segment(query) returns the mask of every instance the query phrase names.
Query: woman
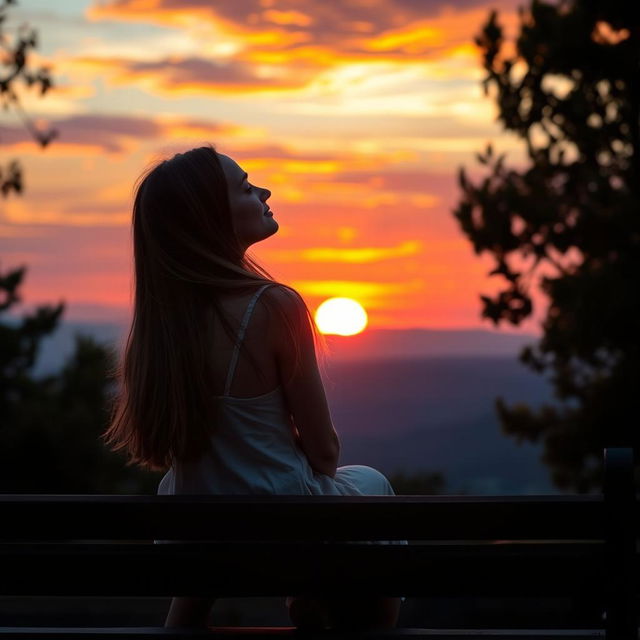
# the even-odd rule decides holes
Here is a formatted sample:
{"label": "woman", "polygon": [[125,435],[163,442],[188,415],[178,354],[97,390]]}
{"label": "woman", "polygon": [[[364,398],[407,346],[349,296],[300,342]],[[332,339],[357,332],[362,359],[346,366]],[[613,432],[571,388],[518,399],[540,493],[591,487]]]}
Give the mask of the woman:
{"label": "woman", "polygon": [[[302,298],[292,289],[276,282],[245,253],[250,246],[275,234],[279,226],[267,203],[271,191],[250,184],[247,175],[233,159],[217,152],[213,146],[203,146],[165,160],[143,173],[137,184],[133,208],[133,235],[135,270],[135,302],[133,320],[119,376],[121,383],[112,421],[103,437],[113,450],[125,449],[132,463],[153,470],[167,470],[158,487],[158,494],[245,494],[394,495],[387,478],[373,468],[361,465],[337,466],[341,444],[332,423],[316,359],[314,323]],[[287,598],[291,620],[298,626],[396,626],[400,598],[354,598],[348,601]],[[173,598],[165,626],[206,626],[213,598]]]}

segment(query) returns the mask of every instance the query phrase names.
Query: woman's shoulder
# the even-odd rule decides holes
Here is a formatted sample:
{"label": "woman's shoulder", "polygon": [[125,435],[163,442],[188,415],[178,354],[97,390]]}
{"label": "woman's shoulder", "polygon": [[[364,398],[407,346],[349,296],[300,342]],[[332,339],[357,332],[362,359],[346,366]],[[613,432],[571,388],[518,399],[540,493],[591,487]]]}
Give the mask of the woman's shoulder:
{"label": "woman's shoulder", "polygon": [[266,301],[276,305],[286,311],[298,311],[306,308],[304,301],[299,293],[294,289],[286,285],[274,282],[265,289],[263,296]]}
{"label": "woman's shoulder", "polygon": [[267,288],[262,295],[264,299],[263,309],[271,330],[288,341],[291,337],[291,331],[294,330],[298,336],[311,332],[310,315],[307,306],[301,295],[294,289],[286,285],[277,283]]}

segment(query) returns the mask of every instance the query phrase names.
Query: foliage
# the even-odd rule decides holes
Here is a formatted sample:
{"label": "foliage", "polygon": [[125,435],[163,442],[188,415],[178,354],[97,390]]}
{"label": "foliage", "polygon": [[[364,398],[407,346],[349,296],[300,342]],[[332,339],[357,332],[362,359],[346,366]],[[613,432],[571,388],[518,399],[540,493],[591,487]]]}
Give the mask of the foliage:
{"label": "foliage", "polygon": [[[76,336],[75,351],[60,373],[36,379],[33,370],[42,340],[55,330],[64,310],[64,304],[39,306],[33,313],[23,316],[17,323],[9,320],[10,309],[20,302],[19,290],[27,268],[23,267],[0,274],[0,315],[7,314],[7,322],[0,321],[0,492],[71,493],[155,493],[158,478],[134,469],[126,469],[124,460],[105,449],[100,438],[108,419],[106,412],[113,384],[109,376],[114,356],[106,347],[80,335]],[[0,65],[0,99],[5,110],[12,106],[23,118],[25,125],[37,142],[44,148],[57,134],[56,130],[39,131],[21,108],[15,84],[19,79],[29,87],[36,85],[44,96],[52,85],[48,70],[30,71],[27,66],[29,50],[37,46],[37,34],[21,26],[12,45],[8,45],[3,29],[9,6],[16,4],[15,0],[5,0],[0,6],[0,44],[4,50]],[[6,197],[12,192],[20,194],[23,188],[21,167],[17,161],[11,161],[5,171],[0,170],[0,193]]]}
{"label": "foliage", "polygon": [[[7,43],[8,39],[4,29],[8,8],[17,4],[17,0],[4,0],[0,6],[0,45],[3,50],[0,59],[0,99],[3,109],[8,110],[11,106],[17,111],[26,127],[37,143],[44,148],[59,134],[54,128],[42,131],[37,128],[31,119],[22,109],[15,84],[19,80],[28,87],[37,86],[42,97],[53,86],[48,67],[42,67],[35,71],[30,70],[28,66],[28,58],[30,50],[37,47],[37,32],[23,25],[19,28],[12,44]],[[20,194],[23,188],[22,171],[19,162],[12,160],[5,169],[0,168],[0,192],[6,197],[12,190]]]}
{"label": "foliage", "polygon": [[500,398],[496,403],[504,433],[517,439],[544,443],[543,461],[549,466],[556,487],[586,492],[601,486],[601,455],[604,446],[638,446],[636,386],[640,377],[638,318],[640,314],[640,290],[636,280],[640,265],[640,14],[634,1],[561,0],[554,4],[534,0],[526,10],[520,10],[520,32],[511,55],[494,11],[477,40],[483,52],[486,75],[483,85],[496,101],[502,126],[524,140],[529,164],[521,168],[506,168],[504,154],[496,157],[490,144],[478,160],[488,168],[488,175],[475,185],[461,168],[459,180],[463,195],[454,214],[477,254],[488,252],[496,260],[492,274],[503,278],[506,286],[494,297],[482,296],[483,318],[517,325],[533,312],[532,290],[537,288],[548,301],[541,340],[521,352],[521,361],[540,373],[549,372],[558,403],[535,411],[524,405],[507,406]]}
{"label": "foliage", "polygon": [[[59,373],[35,379],[32,373],[42,339],[55,330],[65,305],[61,303],[56,306],[41,306],[32,314],[23,316],[19,322],[0,322],[0,477],[0,491],[10,493],[155,493],[159,477],[130,467],[126,468],[124,458],[107,450],[100,439],[108,420],[107,408],[115,384],[109,373],[113,368],[115,355],[110,349],[88,337],[76,335],[75,351]],[[0,275],[0,315],[19,302],[18,291],[26,270],[22,268]]]}

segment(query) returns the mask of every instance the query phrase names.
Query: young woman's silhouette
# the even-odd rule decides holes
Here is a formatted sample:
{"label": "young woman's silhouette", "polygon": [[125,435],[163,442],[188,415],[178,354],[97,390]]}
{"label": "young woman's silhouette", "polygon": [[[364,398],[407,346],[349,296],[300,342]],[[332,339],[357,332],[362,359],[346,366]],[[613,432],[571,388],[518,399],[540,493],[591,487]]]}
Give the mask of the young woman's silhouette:
{"label": "young woman's silhouette", "polygon": [[[314,325],[303,299],[292,289],[275,281],[246,254],[248,247],[277,233],[278,224],[267,204],[271,191],[251,184],[246,173],[233,159],[217,152],[212,145],[177,154],[146,171],[137,182],[133,210],[133,241],[135,268],[135,302],[133,320],[119,376],[121,384],[111,423],[104,435],[107,445],[129,453],[129,463],[164,472],[157,494],[241,494],[394,495],[386,476],[364,465],[337,466],[340,444],[332,422],[316,360]],[[394,627],[397,620],[400,598],[360,598],[356,593],[351,600],[287,598],[290,616],[295,625]],[[174,598],[165,625],[170,626],[206,626],[213,598]]]}

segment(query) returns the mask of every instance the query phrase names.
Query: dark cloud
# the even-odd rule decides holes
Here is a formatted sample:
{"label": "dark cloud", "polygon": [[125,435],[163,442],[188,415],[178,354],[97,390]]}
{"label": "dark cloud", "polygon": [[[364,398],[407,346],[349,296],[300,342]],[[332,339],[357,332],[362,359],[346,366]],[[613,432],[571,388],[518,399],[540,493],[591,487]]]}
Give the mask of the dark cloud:
{"label": "dark cloud", "polygon": [[194,87],[200,89],[208,86],[227,87],[236,90],[248,85],[253,91],[261,87],[270,88],[292,88],[304,85],[303,79],[299,77],[294,77],[286,79],[276,78],[261,78],[253,72],[252,66],[235,61],[222,63],[201,58],[192,57],[180,60],[166,59],[150,62],[122,61],[119,72],[145,75],[152,74],[163,88],[168,89],[184,87]]}

